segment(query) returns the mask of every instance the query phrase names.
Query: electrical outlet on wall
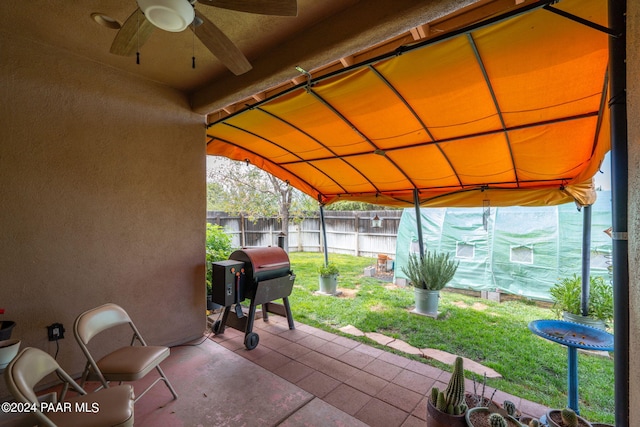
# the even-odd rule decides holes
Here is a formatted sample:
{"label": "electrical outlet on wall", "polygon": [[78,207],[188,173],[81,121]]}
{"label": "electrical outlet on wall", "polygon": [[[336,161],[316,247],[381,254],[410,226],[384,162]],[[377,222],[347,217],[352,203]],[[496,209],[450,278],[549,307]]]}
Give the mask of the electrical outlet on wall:
{"label": "electrical outlet on wall", "polygon": [[51,325],[47,326],[48,332],[48,337],[49,341],[56,341],[64,338],[64,334],[65,330],[62,324],[60,323],[54,323]]}

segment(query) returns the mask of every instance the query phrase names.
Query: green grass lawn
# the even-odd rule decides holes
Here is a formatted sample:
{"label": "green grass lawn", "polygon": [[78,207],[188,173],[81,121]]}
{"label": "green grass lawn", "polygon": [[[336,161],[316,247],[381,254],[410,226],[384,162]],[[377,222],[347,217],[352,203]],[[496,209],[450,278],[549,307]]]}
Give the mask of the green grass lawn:
{"label": "green grass lawn", "polygon": [[[329,259],[341,268],[337,287],[343,292],[340,298],[313,294],[319,289],[317,268],[323,263],[323,255],[318,253],[290,253],[290,259],[296,280],[290,299],[294,320],[337,333],[337,329],[350,324],[364,332],[378,332],[404,341],[417,348],[435,348],[469,358],[494,369],[502,375],[502,379],[487,380],[488,385],[517,396],[554,408],[566,407],[567,401],[567,350],[564,346],[539,338],[529,331],[527,324],[534,319],[551,319],[555,316],[550,310],[526,301],[511,301],[498,303],[453,292],[442,292],[439,308],[441,315],[436,319],[410,313],[414,300],[412,288],[397,287],[374,278],[362,276],[364,267],[376,264],[374,259],[335,254],[330,254]],[[592,421],[614,423],[614,371],[612,358],[579,353],[579,404],[581,415]],[[423,362],[448,370],[448,366],[421,357]]]}

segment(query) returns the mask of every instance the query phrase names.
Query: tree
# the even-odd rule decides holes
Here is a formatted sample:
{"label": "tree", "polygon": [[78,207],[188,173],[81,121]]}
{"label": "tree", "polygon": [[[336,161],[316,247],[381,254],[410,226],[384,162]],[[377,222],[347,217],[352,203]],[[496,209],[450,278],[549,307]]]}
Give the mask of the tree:
{"label": "tree", "polygon": [[208,169],[207,200],[207,209],[212,210],[219,210],[253,220],[260,217],[278,217],[281,224],[281,231],[287,234],[290,220],[294,218],[302,218],[310,211],[316,211],[318,207],[317,202],[305,194],[295,189],[287,183],[248,163],[235,161],[224,158],[216,158],[212,168]]}

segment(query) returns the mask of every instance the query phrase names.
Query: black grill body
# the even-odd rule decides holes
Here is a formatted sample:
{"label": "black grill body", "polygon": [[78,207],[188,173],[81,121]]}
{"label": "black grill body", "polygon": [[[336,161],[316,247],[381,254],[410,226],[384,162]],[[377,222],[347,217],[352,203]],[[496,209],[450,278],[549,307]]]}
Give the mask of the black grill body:
{"label": "black grill body", "polygon": [[237,281],[236,272],[240,272],[244,266],[243,262],[232,260],[226,260],[212,263],[212,302],[224,306],[230,306],[237,302]]}
{"label": "black grill body", "polygon": [[[212,291],[213,301],[225,307],[221,319],[214,322],[212,329],[215,334],[223,333],[226,326],[245,332],[245,347],[250,350],[256,347],[259,341],[259,336],[252,331],[257,304],[262,306],[263,321],[268,321],[268,312],[287,317],[289,329],[295,329],[288,298],[292,291],[295,276],[291,270],[287,253],[281,247],[256,247],[237,250],[230,255],[229,260],[213,263]],[[240,304],[246,298],[250,299],[248,313],[244,313]],[[274,301],[282,298],[283,304],[274,303]],[[231,308],[235,304],[235,313],[231,313]]]}

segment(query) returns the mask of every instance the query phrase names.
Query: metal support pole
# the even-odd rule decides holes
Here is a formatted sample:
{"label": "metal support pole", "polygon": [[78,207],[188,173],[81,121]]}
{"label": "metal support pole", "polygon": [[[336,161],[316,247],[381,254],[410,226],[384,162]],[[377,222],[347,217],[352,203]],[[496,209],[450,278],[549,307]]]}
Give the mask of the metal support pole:
{"label": "metal support pole", "polygon": [[422,229],[420,208],[419,193],[417,187],[414,191],[414,201],[416,220],[418,238],[420,259],[424,258],[424,246]]}
{"label": "metal support pole", "polygon": [[628,243],[627,239],[628,225],[628,149],[626,91],[626,0],[609,0],[608,5],[609,26],[619,37],[609,37],[610,108],[611,126],[612,215],[613,282],[614,294],[614,321],[615,327],[614,350],[615,401],[615,426],[620,427],[629,427],[629,302]]}
{"label": "metal support pole", "polygon": [[360,219],[358,215],[355,215],[354,220],[354,226],[355,234],[354,238],[355,242],[355,256],[358,257],[360,256],[360,244],[359,223],[359,219]]}
{"label": "metal support pole", "polygon": [[569,346],[568,349],[568,407],[574,410],[579,415],[578,398],[578,365],[577,350],[575,347]]}
{"label": "metal support pole", "polygon": [[590,253],[592,213],[592,205],[583,206],[583,231],[582,254],[582,281],[581,304],[581,312],[583,316],[589,316],[590,284]]}
{"label": "metal support pole", "polygon": [[240,217],[240,224],[241,234],[240,238],[241,242],[241,247],[246,247],[246,242],[245,223],[245,218],[243,214],[241,214]]}
{"label": "metal support pole", "polygon": [[320,210],[321,228],[323,240],[324,250],[324,261],[326,267],[328,264],[328,248],[327,237],[325,219],[324,212],[324,208],[322,204],[320,204]]}

